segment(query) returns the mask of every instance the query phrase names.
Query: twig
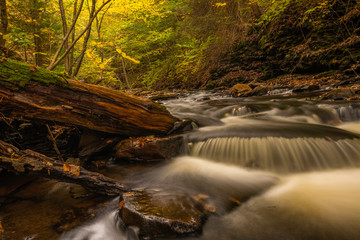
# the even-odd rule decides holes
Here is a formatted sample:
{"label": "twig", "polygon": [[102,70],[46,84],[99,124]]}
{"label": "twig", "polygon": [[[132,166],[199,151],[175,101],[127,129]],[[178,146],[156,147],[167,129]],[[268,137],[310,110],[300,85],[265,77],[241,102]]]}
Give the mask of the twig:
{"label": "twig", "polygon": [[50,137],[53,143],[54,150],[55,150],[58,156],[58,159],[61,161],[63,161],[63,159],[59,150],[57,146],[56,141],[54,137],[48,124],[46,124],[46,126],[48,130]]}

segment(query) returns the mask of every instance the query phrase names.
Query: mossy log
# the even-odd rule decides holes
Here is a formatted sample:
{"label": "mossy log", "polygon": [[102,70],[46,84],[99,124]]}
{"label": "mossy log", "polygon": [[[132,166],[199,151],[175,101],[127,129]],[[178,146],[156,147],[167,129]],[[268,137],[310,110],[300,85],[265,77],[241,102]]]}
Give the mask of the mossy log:
{"label": "mossy log", "polygon": [[73,165],[58,161],[36,152],[29,150],[20,150],[13,146],[0,140],[0,167],[16,174],[25,174],[59,180],[60,181],[78,184],[91,191],[100,194],[112,196],[117,196],[122,193],[130,191],[122,184],[110,178],[106,177],[101,174],[89,171],[79,166]]}
{"label": "mossy log", "polygon": [[10,59],[2,59],[0,62],[0,110],[2,117],[22,119],[38,119],[79,126],[84,128],[102,132],[117,134],[125,136],[131,136],[158,135],[165,134],[172,129],[176,120],[163,106],[155,103],[148,99],[134,96],[118,91],[103,87],[84,83],[79,81],[71,80],[67,80],[63,77],[53,72],[34,66],[23,63]]}

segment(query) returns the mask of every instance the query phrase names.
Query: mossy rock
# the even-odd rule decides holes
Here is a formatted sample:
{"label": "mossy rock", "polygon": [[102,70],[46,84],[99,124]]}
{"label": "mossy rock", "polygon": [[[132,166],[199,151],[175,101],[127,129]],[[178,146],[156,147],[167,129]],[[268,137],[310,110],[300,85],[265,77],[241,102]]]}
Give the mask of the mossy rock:
{"label": "mossy rock", "polygon": [[54,72],[35,66],[7,58],[8,59],[2,59],[0,63],[0,86],[13,90],[17,90],[23,88],[28,85],[33,84],[37,84],[54,85],[64,87],[69,86],[65,79],[64,79],[58,74]]}

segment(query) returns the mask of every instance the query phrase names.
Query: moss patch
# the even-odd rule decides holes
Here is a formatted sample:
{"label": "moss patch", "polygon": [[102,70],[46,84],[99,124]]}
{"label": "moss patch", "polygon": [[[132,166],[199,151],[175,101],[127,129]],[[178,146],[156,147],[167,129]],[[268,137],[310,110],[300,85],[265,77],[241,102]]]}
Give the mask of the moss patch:
{"label": "moss patch", "polygon": [[37,84],[54,85],[64,87],[69,87],[68,83],[58,74],[54,72],[38,67],[33,66],[26,63],[21,62],[10,59],[2,59],[2,62],[0,62],[0,85],[10,89],[15,90],[23,88],[27,85],[32,84]]}

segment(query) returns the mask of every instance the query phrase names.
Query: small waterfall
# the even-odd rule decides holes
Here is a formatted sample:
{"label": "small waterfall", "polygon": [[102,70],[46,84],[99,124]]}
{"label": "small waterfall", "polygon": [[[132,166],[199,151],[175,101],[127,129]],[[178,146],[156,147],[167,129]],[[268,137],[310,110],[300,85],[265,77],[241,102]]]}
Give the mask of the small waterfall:
{"label": "small waterfall", "polygon": [[319,138],[286,138],[280,137],[248,138],[233,137],[229,138],[210,138],[205,141],[190,143],[190,155],[203,158],[210,159],[215,161],[235,164],[246,167],[251,167],[279,172],[296,172],[319,169],[323,169],[347,167],[360,165],[360,139],[344,139],[335,141]]}
{"label": "small waterfall", "polygon": [[360,108],[355,106],[342,106],[338,108],[337,107],[336,111],[338,115],[341,120],[346,122],[353,121],[358,121],[360,118]]}

